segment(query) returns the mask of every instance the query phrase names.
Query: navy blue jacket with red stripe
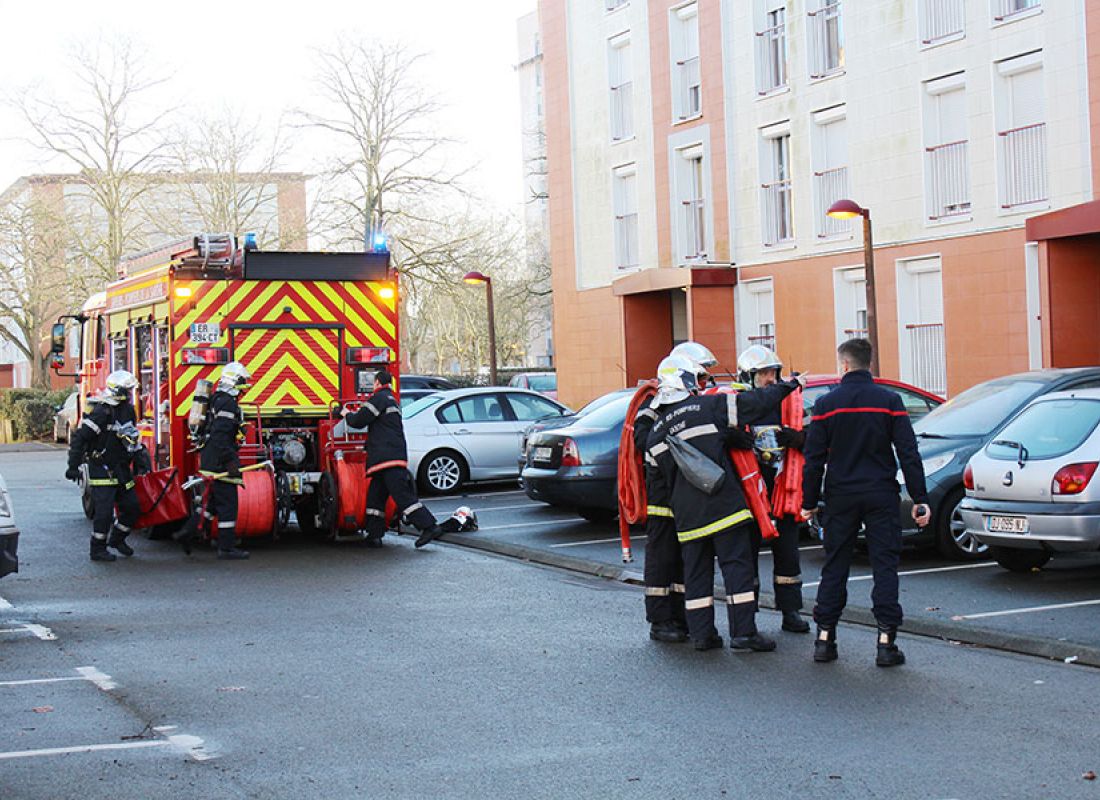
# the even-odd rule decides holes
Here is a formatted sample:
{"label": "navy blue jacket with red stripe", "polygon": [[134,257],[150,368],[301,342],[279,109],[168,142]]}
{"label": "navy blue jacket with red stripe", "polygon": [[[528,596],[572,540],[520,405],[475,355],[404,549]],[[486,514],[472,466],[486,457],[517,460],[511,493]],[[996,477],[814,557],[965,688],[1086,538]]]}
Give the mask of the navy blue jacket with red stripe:
{"label": "navy blue jacket with red stripe", "polygon": [[812,509],[817,507],[824,473],[826,496],[889,493],[899,493],[896,475],[899,462],[909,491],[915,503],[927,503],[927,493],[923,468],[911,422],[899,395],[890,389],[875,384],[869,371],[859,370],[847,373],[836,388],[820,397],[813,406],[813,421],[809,428],[804,451],[805,463],[803,474],[803,508]]}

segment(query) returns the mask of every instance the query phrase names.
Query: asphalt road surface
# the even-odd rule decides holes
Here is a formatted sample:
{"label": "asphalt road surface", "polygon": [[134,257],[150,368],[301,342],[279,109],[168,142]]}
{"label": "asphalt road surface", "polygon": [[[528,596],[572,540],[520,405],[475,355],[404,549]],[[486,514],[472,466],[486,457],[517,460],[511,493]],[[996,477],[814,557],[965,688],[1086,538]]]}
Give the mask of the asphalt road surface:
{"label": "asphalt road surface", "polygon": [[[1082,776],[1100,768],[1100,731],[1093,708],[1100,677],[1096,669],[905,636],[906,667],[875,669],[873,632],[853,625],[841,631],[841,661],[827,665],[812,664],[810,637],[782,634],[774,654],[703,653],[647,640],[639,589],[440,543],[416,552],[409,537],[389,537],[383,550],[324,545],[293,537],[256,549],[248,562],[219,562],[205,549],[188,558],[167,543],[138,540],[136,557],[108,565],[87,560],[88,527],[73,487],[63,482],[60,453],[0,455],[22,530],[22,571],[0,582],[0,798],[461,798],[514,797],[553,798],[1096,798],[1100,787]],[[490,535],[500,512],[483,512],[481,537]],[[600,538],[573,524],[562,536]],[[776,614],[763,612],[762,629],[778,629]],[[522,496],[497,495],[494,504],[518,504]]]}

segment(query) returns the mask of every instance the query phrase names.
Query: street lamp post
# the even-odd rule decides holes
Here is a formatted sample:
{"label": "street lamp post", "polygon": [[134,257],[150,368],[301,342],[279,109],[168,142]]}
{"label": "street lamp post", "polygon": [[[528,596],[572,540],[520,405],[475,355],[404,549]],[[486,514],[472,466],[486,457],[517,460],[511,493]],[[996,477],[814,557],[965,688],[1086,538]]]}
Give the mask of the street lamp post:
{"label": "street lamp post", "polygon": [[872,347],[871,373],[877,376],[879,372],[879,349],[876,304],[873,239],[871,217],[869,210],[848,199],[841,199],[831,205],[827,212],[827,216],[837,219],[850,219],[861,215],[863,222],[865,285],[867,322],[867,337]]}
{"label": "street lamp post", "polygon": [[497,385],[497,363],[495,333],[495,321],[491,278],[477,271],[471,271],[466,274],[463,279],[465,283],[473,285],[484,283],[487,291],[487,310],[489,334],[490,385]]}

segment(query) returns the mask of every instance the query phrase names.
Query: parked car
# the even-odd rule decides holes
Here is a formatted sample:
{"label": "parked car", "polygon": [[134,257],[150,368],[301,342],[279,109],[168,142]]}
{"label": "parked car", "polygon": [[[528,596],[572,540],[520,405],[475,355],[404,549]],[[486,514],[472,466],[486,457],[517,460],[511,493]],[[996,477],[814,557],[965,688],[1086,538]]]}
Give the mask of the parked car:
{"label": "parked car", "polygon": [[508,386],[527,389],[544,394],[554,399],[557,399],[557,377],[555,372],[525,372],[514,375]]}
{"label": "parked car", "polygon": [[[944,400],[942,397],[910,384],[883,378],[875,378],[875,383],[892,389],[900,395],[911,421],[915,422],[943,404]],[[803,392],[803,403],[807,417],[811,414],[813,405],[819,397],[839,385],[841,377],[837,375],[822,375],[812,374],[806,376],[806,387]]]}
{"label": "parked car", "polygon": [[904,539],[913,545],[935,545],[944,556],[961,560],[971,560],[986,557],[986,545],[974,537],[965,524],[959,507],[964,498],[963,475],[965,466],[972,456],[991,441],[1003,424],[1036,397],[1059,391],[1100,387],[1100,367],[1095,368],[1051,369],[1014,374],[978,384],[957,396],[916,422],[914,426],[923,463],[933,515],[933,523],[926,529],[916,529],[911,516],[912,502],[903,488],[901,514]]}
{"label": "parked car", "polygon": [[68,442],[77,424],[77,407],[79,400],[79,392],[74,392],[67,396],[63,404],[58,408],[54,418],[54,438],[56,442]]}
{"label": "parked car", "polygon": [[518,456],[519,467],[521,471],[526,466],[527,458],[527,445],[528,437],[537,432],[564,427],[571,424],[576,420],[623,396],[632,397],[635,391],[634,389],[624,389],[602,395],[591,401],[575,413],[560,417],[548,417],[533,423],[525,430],[521,441]]}
{"label": "parked car", "polygon": [[11,499],[6,483],[0,474],[0,577],[12,573],[18,572],[18,556],[17,552],[19,535],[19,530],[15,524]]}
{"label": "parked car", "polygon": [[595,409],[577,417],[564,427],[531,433],[527,439],[526,457],[521,479],[525,492],[531,499],[574,510],[583,517],[592,521],[605,521],[614,518],[618,511],[617,470],[620,437],[634,390],[624,390],[603,395]]}
{"label": "parked car", "polygon": [[1100,456],[1100,388],[1048,393],[1032,401],[971,458],[963,474],[967,495],[960,505],[961,516],[969,534],[989,548],[990,555],[1004,568],[1023,573],[1045,565],[1056,552],[1100,551],[1100,479],[1093,481]]}
{"label": "parked car", "polygon": [[503,387],[476,387],[441,391],[422,398],[403,408],[402,413],[408,446],[409,468],[424,493],[444,493],[453,491],[469,481],[516,478],[518,474],[515,453],[525,429],[535,420],[572,414],[572,410],[538,393]]}
{"label": "parked car", "polygon": [[440,377],[411,374],[404,374],[399,376],[399,388],[400,406],[404,408],[411,403],[437,391],[453,389],[458,388],[457,384],[445,378]]}

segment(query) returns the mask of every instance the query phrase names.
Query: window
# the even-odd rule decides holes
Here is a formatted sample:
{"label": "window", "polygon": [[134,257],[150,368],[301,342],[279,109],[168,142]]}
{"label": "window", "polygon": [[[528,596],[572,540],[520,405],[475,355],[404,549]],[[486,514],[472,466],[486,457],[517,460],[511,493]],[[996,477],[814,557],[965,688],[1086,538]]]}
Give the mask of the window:
{"label": "window", "polygon": [[817,112],[813,116],[814,195],[815,199],[815,226],[818,239],[851,235],[851,221],[829,218],[826,213],[832,204],[849,196],[848,146],[846,126],[845,106],[839,106]]}
{"label": "window", "polygon": [[[1000,432],[987,448],[987,454],[993,459],[1014,461],[1024,455],[1030,460],[1052,459],[1068,455],[1082,446],[1100,422],[1100,402],[1085,398],[1044,399],[1027,407]],[[1011,443],[1018,443],[1026,449],[1026,454],[1021,454],[1020,450]]]}
{"label": "window", "polygon": [[128,340],[124,338],[111,339],[111,371],[122,370],[129,370],[128,345]]}
{"label": "window", "polygon": [[530,395],[516,393],[507,395],[507,400],[517,420],[522,421],[532,421],[549,417],[562,416],[561,409],[548,400]]}
{"label": "window", "polygon": [[678,206],[674,211],[678,217],[675,221],[681,262],[705,260],[707,253],[706,178],[704,163],[704,147],[700,144],[677,150],[674,157],[676,169],[675,177]]}
{"label": "window", "polygon": [[993,0],[993,18],[994,22],[999,22],[1012,19],[1016,16],[1035,9],[1039,9],[1041,5],[1041,0]]}
{"label": "window", "polygon": [[763,95],[787,86],[787,80],[786,0],[757,0],[756,51],[757,93]]}
{"label": "window", "polygon": [[630,1],[628,0],[605,0],[605,11],[612,11],[624,6]]}
{"label": "window", "polygon": [[632,138],[634,134],[631,51],[629,36],[620,36],[610,41],[609,54],[609,72],[611,111],[611,139],[617,141]]}
{"label": "window", "polygon": [[675,119],[682,120],[693,118],[701,115],[701,76],[699,58],[699,42],[697,6],[694,2],[672,10],[670,16],[670,41],[672,61],[672,80],[673,110]]}
{"label": "window", "polygon": [[791,202],[790,159],[790,144],[789,123],[765,129],[762,140],[761,193],[763,237],[764,246],[775,246],[793,241],[793,222]]}
{"label": "window", "polygon": [[960,36],[964,33],[965,21],[965,0],[920,0],[919,17],[921,42],[926,45],[938,43],[951,38]]}
{"label": "window", "polygon": [[437,418],[444,423],[502,422],[507,419],[499,396],[495,394],[477,394],[459,400],[441,409],[437,414]]}
{"label": "window", "polygon": [[843,71],[844,67],[844,47],[840,0],[808,0],[809,10],[807,17],[808,55],[811,78],[820,78]]}
{"label": "window", "polygon": [[971,208],[969,166],[969,146],[967,132],[967,111],[964,72],[925,82],[924,108],[926,211],[928,219],[935,221],[956,216],[968,215]]}
{"label": "window", "polygon": [[617,269],[633,269],[639,265],[638,244],[638,209],[636,168],[633,164],[615,169],[613,177],[614,235],[615,261]]}
{"label": "window", "polygon": [[1002,209],[1013,209],[1038,203],[1045,203],[1048,199],[1048,187],[1042,59],[1041,51],[997,62],[995,89],[995,116],[997,127],[997,152],[1000,204]]}
{"label": "window", "polygon": [[776,350],[773,283],[770,278],[738,284],[739,298],[739,306],[738,310],[740,318],[738,326],[742,349],[758,344]]}
{"label": "window", "polygon": [[865,338],[868,334],[865,272],[863,267],[837,269],[834,273],[834,304],[836,327],[836,340],[838,345],[852,338]]}
{"label": "window", "polygon": [[946,393],[947,387],[943,293],[941,259],[937,256],[897,262],[897,283],[900,369],[901,380],[943,397]]}
{"label": "window", "polygon": [[910,390],[900,388],[900,387],[888,386],[901,397],[905,410],[907,411],[911,421],[914,421],[923,417],[934,407],[931,402],[924,396]]}

